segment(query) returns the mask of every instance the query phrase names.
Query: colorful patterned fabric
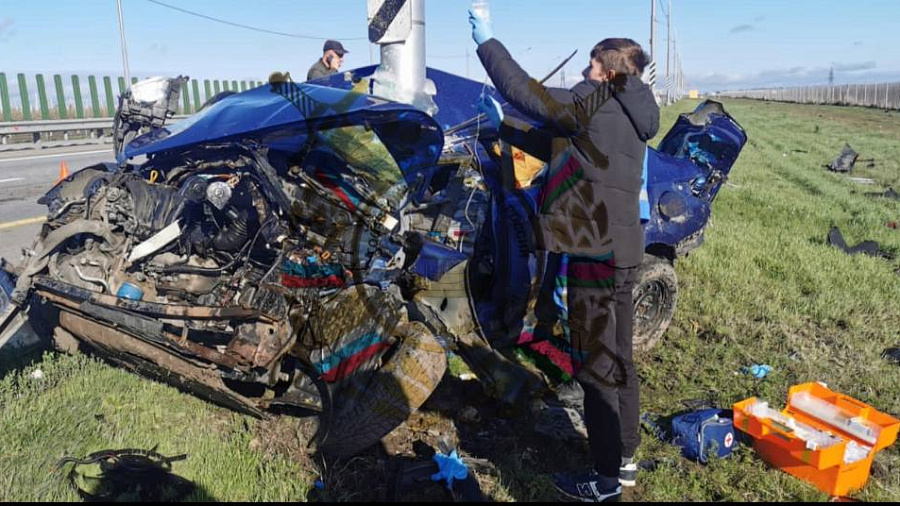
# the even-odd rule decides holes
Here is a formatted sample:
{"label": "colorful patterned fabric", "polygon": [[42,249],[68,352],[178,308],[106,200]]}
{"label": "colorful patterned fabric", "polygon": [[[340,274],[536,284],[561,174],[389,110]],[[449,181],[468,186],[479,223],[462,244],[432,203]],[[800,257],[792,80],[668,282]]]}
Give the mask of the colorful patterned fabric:
{"label": "colorful patterned fabric", "polygon": [[613,254],[596,257],[575,257],[563,254],[554,281],[553,301],[556,307],[558,321],[562,328],[562,336],[552,335],[552,331],[545,325],[539,325],[533,306],[526,315],[518,344],[524,353],[533,360],[547,374],[558,381],[567,381],[577,375],[587,357],[585,352],[573,349],[569,319],[568,287],[611,289],[615,287],[615,264]]}
{"label": "colorful patterned fabric", "polygon": [[316,370],[320,373],[323,380],[333,383],[346,378],[373,357],[390,347],[391,343],[376,333],[371,333],[363,336],[340,349],[324,357],[319,361],[313,364]]}
{"label": "colorful patterned fabric", "polygon": [[324,186],[330,190],[346,205],[348,210],[352,212],[356,210],[359,205],[360,201],[356,194],[356,190],[337,173],[326,172],[321,169],[316,169],[314,175]]}
{"label": "colorful patterned fabric", "polygon": [[554,203],[564,194],[575,186],[584,176],[584,171],[577,159],[570,154],[566,154],[562,161],[559,170],[552,171],[543,191],[543,197],[541,207],[541,212],[548,212]]}
{"label": "colorful patterned fabric", "polygon": [[346,285],[344,269],[340,264],[332,263],[322,263],[316,255],[302,260],[285,259],[282,265],[282,285],[287,288],[338,288]]}

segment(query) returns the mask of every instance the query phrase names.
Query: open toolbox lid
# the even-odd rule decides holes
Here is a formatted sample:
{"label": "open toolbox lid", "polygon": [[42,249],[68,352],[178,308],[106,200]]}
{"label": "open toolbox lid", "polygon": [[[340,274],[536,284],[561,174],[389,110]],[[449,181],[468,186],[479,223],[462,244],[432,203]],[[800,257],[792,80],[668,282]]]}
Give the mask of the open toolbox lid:
{"label": "open toolbox lid", "polygon": [[765,438],[782,448],[784,452],[818,469],[823,469],[870,459],[877,452],[891,445],[896,441],[900,424],[899,420],[851,397],[834,392],[821,383],[807,383],[790,388],[787,408],[780,412],[769,408],[767,404],[754,397],[734,404],[734,421],[737,428],[757,439]]}
{"label": "open toolbox lid", "polygon": [[785,412],[804,422],[821,429],[830,430],[845,439],[853,440],[862,445],[873,448],[877,452],[892,445],[896,441],[900,424],[899,420],[849,396],[834,392],[821,383],[809,383],[792,387],[789,392],[788,406]]}

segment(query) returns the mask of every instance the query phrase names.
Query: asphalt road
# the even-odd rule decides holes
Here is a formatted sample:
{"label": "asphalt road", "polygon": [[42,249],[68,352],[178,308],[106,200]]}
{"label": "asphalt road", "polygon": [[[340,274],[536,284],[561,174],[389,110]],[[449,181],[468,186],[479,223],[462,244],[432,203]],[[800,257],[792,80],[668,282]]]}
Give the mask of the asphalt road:
{"label": "asphalt road", "polygon": [[36,152],[9,152],[0,154],[0,256],[14,262],[20,260],[22,248],[30,247],[40,227],[40,219],[46,215],[46,208],[35,202],[59,180],[61,162],[66,162],[70,173],[97,163],[115,161],[111,147],[88,146],[90,147],[43,150]]}

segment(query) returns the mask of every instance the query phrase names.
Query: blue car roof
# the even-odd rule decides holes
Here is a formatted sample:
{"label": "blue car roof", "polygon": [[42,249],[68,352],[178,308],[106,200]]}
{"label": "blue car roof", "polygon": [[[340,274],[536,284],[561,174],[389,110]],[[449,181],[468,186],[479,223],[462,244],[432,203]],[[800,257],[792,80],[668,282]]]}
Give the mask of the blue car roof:
{"label": "blue car roof", "polygon": [[127,145],[119,161],[143,155],[182,151],[198,145],[233,141],[256,140],[265,145],[269,139],[295,134],[300,135],[313,130],[322,130],[350,125],[367,125],[376,130],[401,168],[406,172],[435,164],[443,147],[443,133],[435,121],[425,113],[408,105],[395,103],[356,92],[308,84],[288,83],[274,86],[269,84],[224,98],[190,117],[140,136]]}
{"label": "blue car roof", "polygon": [[[434,82],[437,92],[434,100],[439,109],[433,118],[444,130],[474,118],[478,115],[477,104],[479,97],[482,93],[494,97],[501,105],[506,102],[494,87],[486,83],[469,79],[429,67],[426,70],[426,77]],[[341,89],[350,89],[354,84],[352,80],[347,80],[342,72],[315,80],[314,83]],[[377,69],[378,65],[373,65],[348,71],[356,79],[362,79],[371,77]],[[505,114],[510,114],[521,120],[537,125],[538,124],[521,115],[511,107],[506,106],[504,110]],[[480,126],[482,130],[493,129],[489,122],[481,122]],[[471,129],[473,130],[477,127],[473,125]]]}

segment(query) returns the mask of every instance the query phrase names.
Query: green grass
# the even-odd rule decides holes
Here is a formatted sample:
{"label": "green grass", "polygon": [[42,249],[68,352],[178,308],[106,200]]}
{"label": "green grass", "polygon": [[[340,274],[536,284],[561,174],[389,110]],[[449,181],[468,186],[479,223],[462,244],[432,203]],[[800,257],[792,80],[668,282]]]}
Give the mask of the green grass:
{"label": "green grass", "polygon": [[[900,203],[866,197],[862,194],[900,184],[900,119],[897,114],[867,109],[735,101],[725,102],[729,112],[746,128],[750,141],[715,204],[704,246],[676,264],[680,282],[680,301],[675,321],[659,347],[640,358],[644,409],[665,416],[681,411],[683,400],[706,398],[724,407],[752,395],[781,406],[791,385],[817,380],[888,412],[900,415],[900,368],[879,358],[883,348],[900,345],[900,286],[897,272],[900,261],[847,256],[824,243],[829,227],[838,224],[851,244],[870,238],[900,253],[900,232],[886,227],[886,221],[900,221]],[[47,354],[20,372],[0,378],[0,501],[78,499],[61,474],[49,472],[54,462],[64,455],[82,456],[101,449],[158,446],[162,454],[189,454],[187,461],[174,464],[176,472],[203,487],[193,499],[302,501],[319,472],[289,445],[269,444],[268,434],[291,434],[291,426],[275,431],[261,422],[220,409],[188,395],[87,358]],[[669,458],[670,465],[642,475],[640,488],[628,497],[637,500],[824,500],[828,497],[802,482],[766,466],[751,449],[741,449],[734,458],[702,466],[681,459],[674,448],[645,438],[640,458]],[[520,453],[511,456],[491,494],[498,499],[555,499],[540,458],[529,460]],[[856,497],[868,501],[900,501],[900,450],[897,445],[879,454],[871,481]],[[821,168],[834,158],[846,141],[866,158],[876,158],[876,168],[861,168],[857,176],[874,178],[885,186],[863,186]],[[776,369],[766,380],[757,380],[739,373],[742,366],[765,362]],[[664,132],[680,112],[692,109],[697,103],[684,102],[663,112]],[[44,372],[43,380],[29,376],[36,367]],[[456,373],[465,370],[460,363],[453,363]]]}
{"label": "green grass", "polygon": [[[65,479],[69,466],[62,472],[52,472],[53,465],[64,455],[80,457],[105,449],[137,448],[150,449],[158,444],[158,451],[166,455],[188,454],[188,460],[174,464],[174,472],[199,484],[193,500],[252,501],[303,501],[312,480],[307,469],[278,455],[267,455],[251,448],[256,421],[218,408],[168,387],[149,381],[82,356],[48,355],[38,364],[30,366],[19,375],[7,375],[0,383],[0,502],[25,501],[78,501],[78,496]],[[42,380],[30,377],[35,368],[44,372]]]}
{"label": "green grass", "polygon": [[[674,323],[658,348],[640,360],[644,409],[662,414],[679,412],[683,399],[706,398],[724,407],[752,395],[783,406],[790,386],[817,380],[895,415],[900,414],[900,369],[879,357],[885,347],[900,345],[900,280],[897,261],[849,256],[827,245],[825,238],[832,224],[840,227],[850,244],[872,238],[888,249],[900,250],[900,232],[886,227],[885,222],[900,220],[900,203],[863,196],[865,192],[881,191],[881,187],[861,185],[822,169],[848,141],[865,158],[876,158],[876,167],[854,173],[894,186],[900,178],[900,122],[897,114],[865,109],[728,101],[725,107],[745,128],[750,140],[715,204],[706,244],[676,266],[680,280],[680,301]],[[786,475],[768,469],[747,449],[736,459],[705,468],[680,461],[676,470],[662,470],[648,476],[637,496],[644,500],[786,500],[825,499],[824,495]],[[900,500],[900,454],[896,445],[876,458],[881,472],[858,497],[865,500]],[[775,372],[762,382],[737,373],[742,367],[756,363],[773,365]],[[664,126],[673,123],[676,113],[696,105],[685,103],[664,112]],[[664,449],[652,443],[643,448],[644,457],[655,456]]]}

